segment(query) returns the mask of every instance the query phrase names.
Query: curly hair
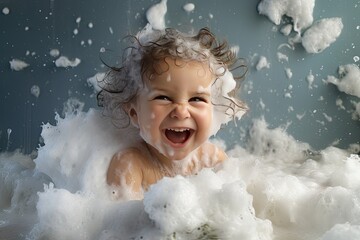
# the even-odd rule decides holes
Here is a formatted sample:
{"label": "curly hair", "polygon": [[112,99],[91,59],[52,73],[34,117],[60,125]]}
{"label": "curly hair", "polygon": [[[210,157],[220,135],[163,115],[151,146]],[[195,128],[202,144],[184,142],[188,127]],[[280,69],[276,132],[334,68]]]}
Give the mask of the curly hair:
{"label": "curly hair", "polygon": [[[124,106],[135,98],[143,86],[145,73],[148,80],[155,74],[161,74],[169,69],[160,69],[158,65],[162,62],[166,63],[165,58],[170,57],[184,61],[197,61],[207,63],[211,71],[216,77],[214,84],[220,79],[225,76],[227,72],[242,68],[244,72],[239,76],[230,78],[237,80],[235,89],[234,87],[231,92],[224,93],[218,88],[218,94],[222,95],[223,100],[219,101],[213,101],[213,105],[223,107],[223,111],[232,116],[236,116],[237,112],[247,110],[247,106],[236,97],[240,85],[240,81],[244,78],[247,71],[246,65],[242,63],[236,64],[238,60],[234,51],[232,51],[226,41],[219,43],[213,33],[207,28],[203,28],[195,35],[188,35],[171,28],[163,30],[152,30],[150,27],[146,28],[136,36],[128,36],[131,42],[130,46],[125,49],[121,67],[112,67],[108,66],[109,70],[104,78],[99,84],[101,89],[97,96],[98,105],[104,108],[105,115],[109,115],[115,121],[116,125],[124,127],[128,125],[130,121]],[[231,114],[227,111],[231,109]]]}

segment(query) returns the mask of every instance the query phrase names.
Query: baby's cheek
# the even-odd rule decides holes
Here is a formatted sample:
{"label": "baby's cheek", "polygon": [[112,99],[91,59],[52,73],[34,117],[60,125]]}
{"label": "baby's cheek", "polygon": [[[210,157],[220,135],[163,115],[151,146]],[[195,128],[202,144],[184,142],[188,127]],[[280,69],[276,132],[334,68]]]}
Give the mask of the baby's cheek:
{"label": "baby's cheek", "polygon": [[152,142],[153,139],[152,138],[151,129],[151,125],[149,123],[145,123],[140,129],[140,135],[144,140],[144,141],[148,143]]}

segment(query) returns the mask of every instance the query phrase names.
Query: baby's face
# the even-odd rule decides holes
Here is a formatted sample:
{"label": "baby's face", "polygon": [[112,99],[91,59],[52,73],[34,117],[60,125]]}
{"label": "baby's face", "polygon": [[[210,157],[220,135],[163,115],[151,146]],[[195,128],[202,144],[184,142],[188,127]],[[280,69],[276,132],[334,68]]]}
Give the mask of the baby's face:
{"label": "baby's face", "polygon": [[138,97],[133,109],[130,113],[132,119],[140,128],[140,134],[156,154],[159,154],[159,158],[165,157],[171,160],[182,160],[202,144],[209,138],[211,129],[213,107],[211,101],[211,86],[214,80],[214,75],[211,73],[207,64],[195,61],[183,62],[177,59],[176,61],[170,58],[166,58],[166,63],[163,62],[158,65],[163,69],[167,69],[167,63],[169,69],[160,75],[154,74],[148,79],[144,79],[146,86]]}

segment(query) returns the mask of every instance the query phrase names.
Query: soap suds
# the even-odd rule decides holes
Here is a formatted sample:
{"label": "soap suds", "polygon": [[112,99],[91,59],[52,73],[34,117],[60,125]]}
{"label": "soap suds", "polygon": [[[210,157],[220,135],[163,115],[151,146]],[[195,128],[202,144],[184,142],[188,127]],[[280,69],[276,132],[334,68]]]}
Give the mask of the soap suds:
{"label": "soap suds", "polygon": [[268,62],[266,57],[264,56],[260,56],[260,57],[256,66],[256,68],[258,71],[264,68],[270,68],[270,63]]}
{"label": "soap suds", "polygon": [[322,19],[314,23],[310,28],[306,30],[302,38],[302,44],[305,49],[308,53],[319,53],[323,51],[331,45],[338,38],[341,33],[343,26],[341,18],[328,18],[326,19]]}
{"label": "soap suds", "polygon": [[70,60],[65,56],[60,56],[59,58],[55,60],[55,63],[56,67],[61,67],[65,68],[70,67],[74,67],[78,66],[81,62],[82,61],[78,58],[73,59],[75,60]]}
{"label": "soap suds", "polygon": [[313,9],[315,5],[315,0],[309,0],[305,1],[299,0],[263,0],[258,4],[258,9],[259,13],[267,16],[274,24],[279,25],[281,24],[282,17],[285,15],[293,19],[293,27],[296,32],[301,33],[303,29],[305,29],[311,25],[313,21]]}
{"label": "soap suds", "polygon": [[31,94],[37,98],[39,97],[40,93],[40,87],[37,85],[33,85],[30,90]]}
{"label": "soap suds", "polygon": [[193,11],[194,11],[195,7],[196,6],[192,3],[188,3],[184,5],[183,8],[187,13],[189,13]]}
{"label": "soap suds", "polygon": [[161,0],[161,2],[154,5],[149,8],[146,13],[146,17],[149,23],[152,27],[153,29],[160,30],[165,29],[166,26],[165,21],[165,15],[167,11],[167,4],[166,6],[167,0]]}
{"label": "soap suds", "polygon": [[4,7],[2,10],[2,12],[4,15],[8,15],[10,13],[10,9],[8,7]]}
{"label": "soap suds", "polygon": [[347,65],[343,65],[339,66],[338,70],[339,78],[337,78],[333,76],[328,76],[325,82],[334,84],[338,87],[339,91],[344,92],[346,93],[357,97],[360,98],[360,70],[358,66],[354,64],[349,64]]}
{"label": "soap suds", "polygon": [[11,59],[13,60],[9,61],[10,67],[11,69],[16,71],[20,71],[28,67],[29,66],[30,66],[29,64],[21,60],[17,59]]}

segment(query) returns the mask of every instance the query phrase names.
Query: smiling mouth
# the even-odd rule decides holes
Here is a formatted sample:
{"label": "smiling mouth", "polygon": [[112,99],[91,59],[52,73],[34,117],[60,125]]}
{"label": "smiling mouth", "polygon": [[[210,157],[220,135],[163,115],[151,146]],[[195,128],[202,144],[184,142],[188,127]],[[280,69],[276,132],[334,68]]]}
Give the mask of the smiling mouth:
{"label": "smiling mouth", "polygon": [[186,142],[191,136],[194,131],[194,130],[186,128],[177,129],[173,129],[169,128],[165,130],[165,135],[167,139],[171,142],[175,144],[182,144]]}

